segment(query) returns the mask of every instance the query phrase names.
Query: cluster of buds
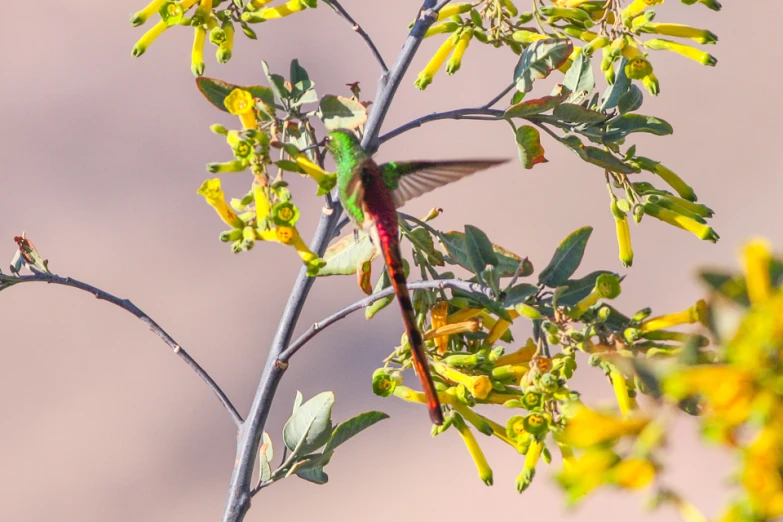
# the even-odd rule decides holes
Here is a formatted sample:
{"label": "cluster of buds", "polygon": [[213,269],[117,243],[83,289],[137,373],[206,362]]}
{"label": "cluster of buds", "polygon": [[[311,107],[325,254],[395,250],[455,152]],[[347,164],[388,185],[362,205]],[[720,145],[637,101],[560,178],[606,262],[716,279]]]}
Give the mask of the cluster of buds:
{"label": "cluster of buds", "polygon": [[[205,70],[204,49],[207,40],[216,47],[216,58],[219,63],[225,63],[231,58],[234,41],[235,26],[239,25],[243,33],[251,39],[255,39],[257,34],[247,25],[277,18],[281,18],[309,7],[317,7],[317,0],[291,0],[284,4],[274,7],[263,7],[274,0],[252,0],[240,8],[242,2],[229,2],[225,0],[152,0],[148,5],[131,17],[131,25],[135,27],[143,24],[157,13],[160,18],[135,44],[132,51],[134,57],[140,57],[154,41],[169,28],[175,26],[188,26],[193,28],[194,36],[191,54],[191,70],[195,76],[202,76]],[[228,4],[225,8],[219,8],[224,2]]]}

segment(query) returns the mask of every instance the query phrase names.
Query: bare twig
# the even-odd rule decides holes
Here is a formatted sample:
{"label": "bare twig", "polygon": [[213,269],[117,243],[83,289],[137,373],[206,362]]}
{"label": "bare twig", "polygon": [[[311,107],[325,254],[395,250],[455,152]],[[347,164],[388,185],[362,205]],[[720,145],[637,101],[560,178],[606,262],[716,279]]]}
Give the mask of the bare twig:
{"label": "bare twig", "polygon": [[466,108],[449,111],[432,113],[409,122],[381,136],[378,140],[379,145],[408,131],[419,127],[428,122],[447,119],[459,119],[489,121],[496,121],[503,118],[504,111],[495,109],[491,109],[484,107],[478,107],[474,108]]}
{"label": "bare twig", "polygon": [[[380,299],[393,295],[395,291],[391,286],[381,291],[357,301],[335,313],[314,324],[289,346],[278,358],[281,362],[286,363],[301,348],[314,337],[329,326],[355,312],[370,305]],[[479,292],[489,297],[494,297],[493,291],[488,287],[477,283],[466,282],[460,279],[448,279],[446,280],[432,280],[412,282],[407,285],[410,290],[423,289],[435,289],[454,288],[468,292]]]}
{"label": "bare twig", "polygon": [[342,6],[337,0],[325,0],[323,1],[338,13],[338,14],[352,25],[352,29],[360,35],[367,45],[378,63],[379,64],[384,75],[388,73],[388,68],[382,56],[370,36],[366,32],[352,17]]}
{"label": "bare twig", "polygon": [[109,302],[127,311],[139,319],[168,346],[205,382],[217,397],[236,425],[241,428],[243,422],[242,418],[227,396],[218,385],[202,367],[164,330],[150,317],[128,299],[119,298],[93,286],[69,277],[62,277],[54,274],[46,273],[35,270],[33,275],[25,276],[12,276],[0,273],[0,288],[28,282],[42,282],[72,287],[92,294],[98,299]]}

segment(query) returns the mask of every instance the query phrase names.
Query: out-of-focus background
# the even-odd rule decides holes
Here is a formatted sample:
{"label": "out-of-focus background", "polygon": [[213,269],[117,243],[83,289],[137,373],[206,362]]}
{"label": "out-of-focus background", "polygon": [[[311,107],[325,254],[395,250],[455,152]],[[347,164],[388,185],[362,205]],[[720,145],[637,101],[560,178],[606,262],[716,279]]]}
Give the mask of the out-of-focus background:
{"label": "out-of-focus background", "polygon": [[[26,231],[57,273],[78,278],[139,304],[207,368],[244,413],[249,405],[278,319],[300,264],[292,250],[260,243],[253,252],[236,256],[216,238],[224,226],[195,190],[206,177],[205,163],[230,159],[224,139],[208,132],[211,123],[236,123],[201,98],[188,67],[192,32],[179,27],[160,38],[141,59],[132,59],[129,50],[147,27],[133,29],[126,22],[144,0],[14,3],[3,7],[5,23],[0,35],[0,256],[14,254],[13,236]],[[209,390],[138,321],[115,307],[70,288],[26,285],[1,293],[0,302],[0,521],[218,521],[234,458],[235,429]],[[780,56],[774,39],[783,4],[774,0],[727,1],[721,14],[673,1],[659,8],[658,19],[706,27],[719,34],[718,68],[706,68],[674,54],[652,55],[663,93],[641,110],[667,119],[676,128],[673,137],[637,139],[641,150],[682,174],[713,209],[721,240],[716,246],[648,218],[632,230],[636,257],[619,303],[631,311],[650,304],[660,313],[688,307],[703,294],[693,275],[703,264],[734,267],[736,247],[751,234],[766,235],[780,248],[780,131],[771,125],[783,112],[774,66]],[[399,338],[400,320],[392,306],[370,323],[359,313],[323,333],[291,362],[268,426],[276,443],[296,390],[308,397],[329,388],[337,392],[336,421],[371,408],[389,412],[392,417],[339,449],[328,469],[330,484],[319,487],[292,477],[258,495],[248,520],[428,520],[435,515],[458,520],[503,516],[557,520],[671,520],[677,516],[668,509],[645,514],[642,496],[601,492],[570,513],[543,465],[530,491],[517,496],[513,483],[523,460],[499,440],[481,440],[495,472],[495,487],[484,487],[454,430],[432,440],[424,409],[371,395],[369,376]],[[406,210],[419,216],[435,205],[446,210],[435,224],[447,230],[471,223],[489,232],[493,240],[544,267],[560,239],[582,225],[596,227],[580,273],[603,267],[621,271],[602,173],[544,137],[549,162],[526,172],[515,162],[414,200]],[[290,58],[299,57],[322,93],[346,94],[346,83],[357,81],[371,100],[379,72],[363,44],[343,21],[325,7],[257,27],[258,42],[240,36],[232,62],[218,66],[209,52],[206,74],[239,84],[262,83],[261,59],[286,75]],[[412,88],[413,79],[439,45],[436,38],[425,42],[392,107],[385,130],[431,111],[482,104],[508,83],[515,59],[511,52],[473,45],[456,77],[437,76],[425,93]],[[381,149],[379,159],[517,156],[512,136],[504,123],[444,121],[405,134]],[[678,421],[665,479],[713,516],[729,493],[727,456],[701,447],[691,421]],[[342,1],[392,62],[420,2]],[[302,317],[302,327],[361,297],[353,277],[318,280]],[[293,179],[302,233],[309,238],[321,206],[309,181]],[[595,401],[610,400],[610,390],[596,370],[585,368],[574,385]],[[248,175],[223,176],[229,195],[245,193]]]}

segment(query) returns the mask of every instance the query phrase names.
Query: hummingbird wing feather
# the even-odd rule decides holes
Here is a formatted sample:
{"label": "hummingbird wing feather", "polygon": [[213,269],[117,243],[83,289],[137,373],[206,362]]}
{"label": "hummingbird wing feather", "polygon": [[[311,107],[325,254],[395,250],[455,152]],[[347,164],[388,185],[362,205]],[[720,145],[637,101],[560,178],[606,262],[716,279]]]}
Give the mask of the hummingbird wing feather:
{"label": "hummingbird wing feather", "polygon": [[396,208],[400,207],[409,200],[447,184],[482,170],[507,162],[508,160],[493,160],[427,161],[397,162],[380,165],[384,180],[392,189],[392,198]]}

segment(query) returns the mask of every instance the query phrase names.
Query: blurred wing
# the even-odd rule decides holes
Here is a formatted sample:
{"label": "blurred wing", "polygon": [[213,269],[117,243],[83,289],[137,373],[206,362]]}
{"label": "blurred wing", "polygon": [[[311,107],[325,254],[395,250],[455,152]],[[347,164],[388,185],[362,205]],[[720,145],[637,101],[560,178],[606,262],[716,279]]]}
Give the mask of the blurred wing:
{"label": "blurred wing", "polygon": [[397,186],[392,191],[392,199],[396,208],[401,207],[407,201],[437,188],[482,170],[507,162],[509,160],[464,160],[460,161],[450,161],[430,162],[420,161],[397,163],[388,163],[380,166],[387,184],[394,185],[395,180]]}

